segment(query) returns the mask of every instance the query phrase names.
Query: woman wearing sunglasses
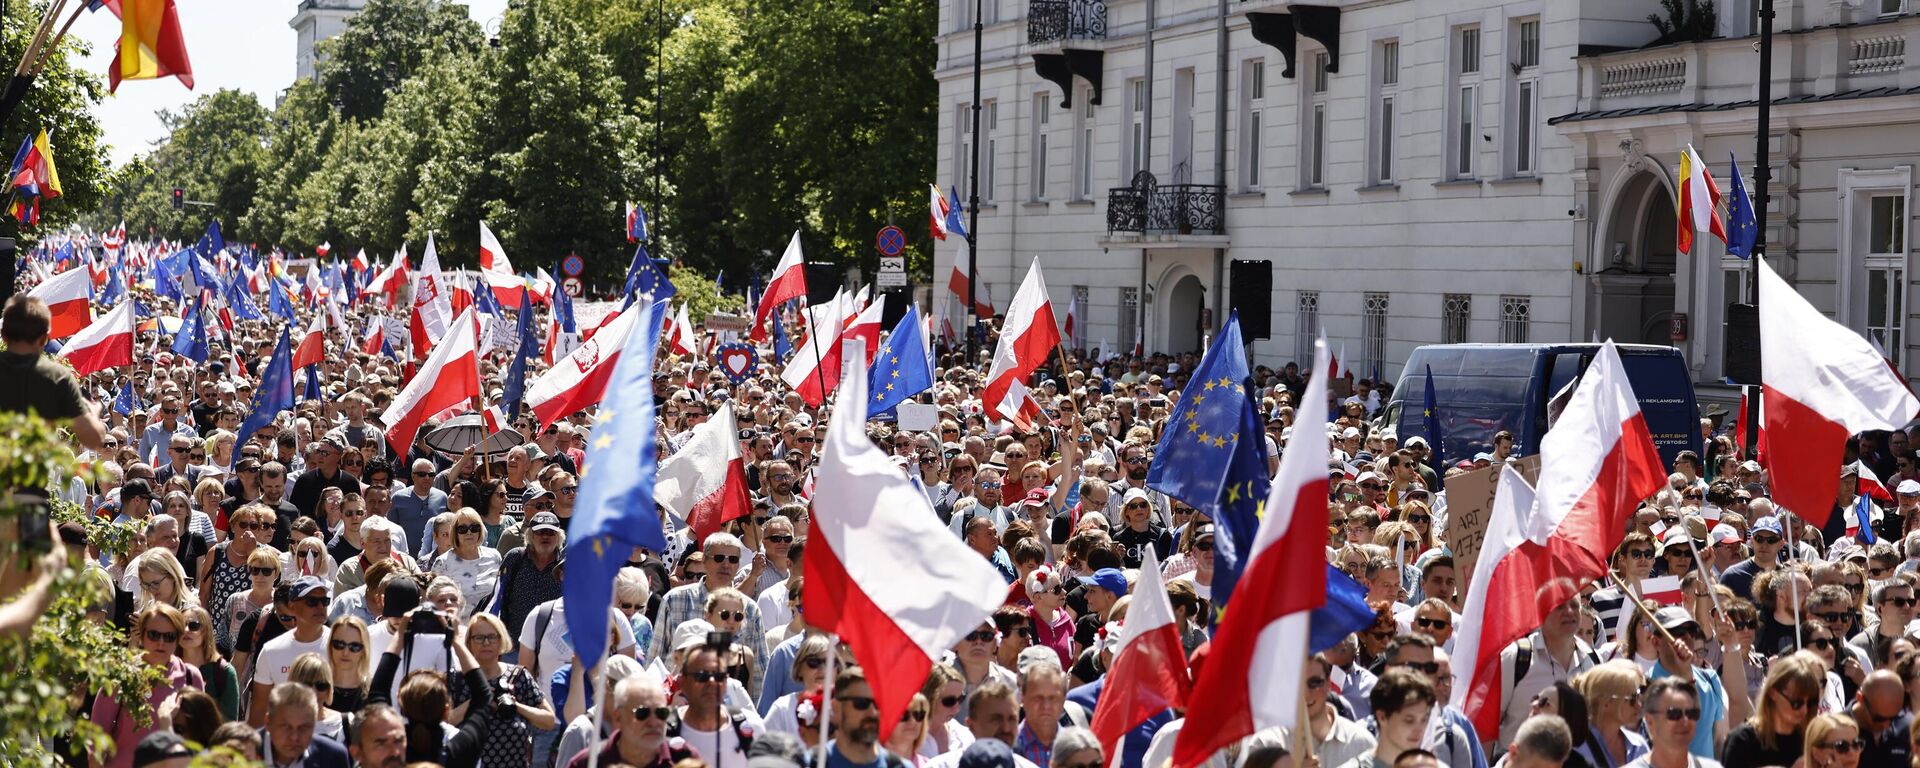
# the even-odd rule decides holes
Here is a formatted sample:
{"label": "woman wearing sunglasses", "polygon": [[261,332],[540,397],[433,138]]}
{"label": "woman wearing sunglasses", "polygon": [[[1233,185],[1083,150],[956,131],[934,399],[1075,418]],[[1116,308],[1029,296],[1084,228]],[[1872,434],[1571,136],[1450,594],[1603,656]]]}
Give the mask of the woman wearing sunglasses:
{"label": "woman wearing sunglasses", "polygon": [[[131,644],[141,652],[141,659],[148,666],[159,670],[162,679],[152,687],[147,703],[155,713],[169,709],[168,700],[183,690],[204,688],[204,682],[198,669],[178,657],[181,635],[185,632],[186,622],[180,611],[164,603],[156,603],[138,612],[134,617]],[[91,755],[90,764],[96,768],[129,768],[132,764],[135,745],[148,734],[157,729],[155,720],[136,717],[127,711],[127,705],[114,697],[103,695],[95,699],[91,712],[91,722],[109,736],[117,747],[111,756]]]}
{"label": "woman wearing sunglasses", "polygon": [[138,581],[134,591],[136,609],[156,602],[168,604],[178,610],[185,610],[191,605],[198,605],[198,596],[186,586],[184,572],[179,562],[170,550],[155,548],[142,553],[131,561],[127,570]]}
{"label": "woman wearing sunglasses", "polygon": [[[715,630],[737,636],[746,618],[745,605],[747,600],[743,592],[730,588],[722,588],[709,592],[705,600],[703,617]],[[729,675],[740,682],[754,699],[758,700],[760,693],[760,681],[753,679],[752,672],[758,650],[735,642],[725,661]]]}
{"label": "woman wearing sunglasses", "polygon": [[[483,676],[498,694],[490,725],[481,745],[482,763],[488,765],[524,765],[530,760],[534,733],[541,732],[548,739],[556,725],[555,712],[542,688],[526,668],[500,661],[502,654],[513,650],[513,642],[503,622],[491,613],[479,613],[467,622],[465,642]],[[449,677],[449,692],[454,700],[465,702],[454,708],[451,720],[464,720],[466,708],[475,704],[463,678]]]}
{"label": "woman wearing sunglasses", "polygon": [[799,735],[803,725],[799,712],[803,700],[810,696],[817,697],[824,690],[827,656],[834,648],[828,636],[816,633],[808,635],[797,650],[791,669],[791,676],[802,686],[799,691],[783,695],[772,703],[764,720],[764,728]]}
{"label": "woman wearing sunglasses", "polygon": [[344,616],[330,623],[327,660],[331,670],[332,698],[331,707],[343,713],[356,713],[364,706],[371,670],[371,656],[368,651],[369,631],[366,623],[356,616]]}
{"label": "woman wearing sunglasses", "polygon": [[921,741],[918,755],[924,759],[965,749],[974,739],[973,732],[958,718],[966,697],[965,682],[958,670],[948,663],[933,665],[921,692],[930,704],[926,737]]}
{"label": "woman wearing sunglasses", "polygon": [[237,670],[221,654],[214,641],[211,616],[203,607],[196,604],[183,611],[185,625],[180,640],[179,654],[183,661],[197,668],[206,684],[206,692],[215,699],[218,709],[225,720],[237,719],[239,710],[239,691]]}
{"label": "woman wearing sunglasses", "polygon": [[916,692],[910,701],[909,705],[884,745],[888,753],[899,757],[914,768],[922,768],[928,759],[920,754],[921,745],[926,742],[929,731],[930,704],[924,694]]}
{"label": "woman wearing sunglasses", "polygon": [[1817,714],[1826,671],[1820,661],[1810,654],[1793,654],[1774,660],[1762,685],[1753,716],[1729,734],[1721,755],[1721,763],[1731,766],[1791,765],[1804,756],[1808,724]]}
{"label": "woman wearing sunglasses", "polygon": [[328,662],[318,653],[305,653],[295,658],[288,670],[288,682],[305,685],[313,689],[321,711],[315,722],[314,733],[344,743],[345,716],[334,705],[335,693]]}
{"label": "woman wearing sunglasses", "polygon": [[488,604],[493,595],[503,558],[497,549],[485,545],[486,526],[479,514],[470,508],[464,508],[455,514],[453,525],[453,548],[434,560],[432,570],[437,574],[451,578],[459,587],[469,615]]}
{"label": "woman wearing sunglasses", "polygon": [[1835,713],[1826,713],[1815,717],[1807,729],[1803,768],[1856,768],[1860,763],[1865,743],[1861,737],[1857,723],[1847,715]]}
{"label": "woman wearing sunglasses", "polygon": [[[202,603],[214,616],[216,637],[222,649],[231,649],[235,626],[229,623],[228,604],[230,596],[248,590],[253,584],[249,563],[258,546],[273,534],[275,513],[258,503],[245,505],[235,510],[229,521],[229,539],[216,546],[209,556],[202,559],[196,582],[201,591]],[[277,558],[272,559],[277,573]]]}
{"label": "woman wearing sunglasses", "polygon": [[278,557],[270,547],[260,547],[253,550],[247,561],[247,574],[250,586],[248,590],[236,592],[229,596],[224,608],[228,636],[221,638],[223,646],[232,647],[235,639],[233,635],[240,625],[273,603],[273,589],[279,581],[281,570]]}

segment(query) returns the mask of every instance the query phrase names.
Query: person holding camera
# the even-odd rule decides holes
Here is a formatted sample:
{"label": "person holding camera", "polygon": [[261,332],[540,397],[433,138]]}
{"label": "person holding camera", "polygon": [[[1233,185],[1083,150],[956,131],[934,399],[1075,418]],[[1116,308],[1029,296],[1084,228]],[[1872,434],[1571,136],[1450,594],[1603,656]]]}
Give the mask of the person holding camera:
{"label": "person holding camera", "polygon": [[722,632],[711,632],[703,644],[689,650],[682,664],[679,679],[679,688],[687,703],[679,709],[680,724],[677,734],[712,768],[746,768],[753,735],[763,727],[759,715],[751,708],[728,707],[726,702],[730,681],[726,664],[733,645],[732,635]]}
{"label": "person holding camera", "polygon": [[[481,758],[481,748],[489,732],[493,716],[499,704],[465,640],[466,627],[456,627],[453,621],[430,606],[417,606],[406,610],[388,640],[370,685],[368,706],[393,704],[392,694],[403,655],[416,636],[444,636],[453,638],[450,645],[466,690],[475,692],[477,701],[470,702],[457,729],[445,727],[454,712],[444,674],[430,670],[417,670],[407,675],[399,688],[400,711],[406,722],[406,763],[429,762],[449,768],[477,768]],[[388,593],[388,607],[395,605],[395,594]],[[409,583],[402,578],[391,583]]]}
{"label": "person holding camera", "polygon": [[487,765],[510,766],[527,764],[530,758],[534,733],[550,734],[557,724],[554,710],[542,688],[525,668],[501,661],[502,654],[512,650],[512,640],[503,622],[493,614],[481,613],[466,621],[465,643],[485,679],[492,682],[492,692],[476,692],[467,688],[463,677],[449,678],[449,689],[453,699],[466,701],[453,709],[453,719],[462,719],[467,708],[492,700],[496,709],[490,730],[482,745],[483,760]]}

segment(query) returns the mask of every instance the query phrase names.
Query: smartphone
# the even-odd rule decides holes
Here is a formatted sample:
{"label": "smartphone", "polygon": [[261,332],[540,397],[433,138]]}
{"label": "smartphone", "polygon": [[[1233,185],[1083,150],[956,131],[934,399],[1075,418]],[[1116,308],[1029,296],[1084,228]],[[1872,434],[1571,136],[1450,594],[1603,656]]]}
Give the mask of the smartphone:
{"label": "smartphone", "polygon": [[53,547],[53,534],[50,517],[50,507],[45,497],[26,493],[14,493],[9,501],[19,512],[16,517],[18,541],[22,552],[31,555],[40,555],[51,551]]}

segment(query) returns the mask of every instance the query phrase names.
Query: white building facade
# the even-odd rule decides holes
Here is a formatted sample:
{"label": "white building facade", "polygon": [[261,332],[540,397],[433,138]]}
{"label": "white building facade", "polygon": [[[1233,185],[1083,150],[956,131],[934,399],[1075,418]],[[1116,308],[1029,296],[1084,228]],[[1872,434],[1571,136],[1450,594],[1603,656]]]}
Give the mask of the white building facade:
{"label": "white building facade", "polygon": [[[1658,0],[1326,0],[1314,5],[1263,0],[981,0],[983,81],[979,132],[972,130],[975,0],[943,0],[937,74],[941,96],[939,182],[966,200],[971,147],[981,144],[978,270],[1001,310],[1034,257],[1044,266],[1056,306],[1079,299],[1080,344],[1174,352],[1194,350],[1226,316],[1232,272],[1271,264],[1269,337],[1254,343],[1257,364],[1304,359],[1313,336],[1323,330],[1358,375],[1394,377],[1414,346],[1453,341],[1585,341],[1593,334],[1682,345],[1702,382],[1719,378],[1723,291],[1719,242],[1696,264],[1673,259],[1672,192],[1679,147],[1691,139],[1724,178],[1729,148],[1752,162],[1753,109],[1676,107],[1753,99],[1754,40],[1739,8],[1724,14],[1723,39],[1641,50],[1659,36],[1647,17],[1661,10]],[[1808,103],[1776,107],[1774,123],[1786,146],[1775,155],[1773,254],[1808,255],[1809,190],[1857,189],[1862,210],[1887,208],[1883,193],[1913,182],[1892,168],[1920,161],[1920,131],[1856,126],[1821,141],[1823,186],[1808,188],[1809,119],[1854,126],[1863,103],[1906,104],[1913,94],[1841,101],[1811,97],[1846,92],[1862,76],[1890,86],[1920,82],[1890,41],[1868,44],[1871,65],[1853,65],[1854,41],[1910,37],[1919,20],[1869,7],[1862,32],[1826,30],[1779,35],[1774,96]],[[1886,272],[1882,243],[1862,245],[1883,271],[1841,279],[1833,270],[1785,269],[1789,275],[1856,295],[1844,311],[1859,314],[1908,279]],[[1780,0],[1782,30],[1829,26],[1844,4]],[[1828,264],[1839,244],[1835,211],[1820,236]],[[1620,148],[1628,138],[1639,159],[1629,167]],[[1616,270],[1615,242],[1625,240],[1627,262]],[[1674,56],[1685,60],[1672,87]]]}
{"label": "white building facade", "polygon": [[296,75],[298,79],[313,80],[317,75],[317,44],[340,34],[345,30],[348,20],[363,10],[367,0],[301,0],[290,25],[296,32]]}

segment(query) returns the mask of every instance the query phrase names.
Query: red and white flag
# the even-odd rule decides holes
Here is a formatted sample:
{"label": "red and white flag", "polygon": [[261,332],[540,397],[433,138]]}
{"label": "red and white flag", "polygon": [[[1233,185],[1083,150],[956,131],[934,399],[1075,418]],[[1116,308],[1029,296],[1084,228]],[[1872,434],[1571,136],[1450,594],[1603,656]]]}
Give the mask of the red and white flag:
{"label": "red and white flag", "polygon": [[480,224],[479,256],[480,277],[501,307],[518,307],[520,291],[526,282],[515,273],[501,244],[482,220]]}
{"label": "red and white flag", "polygon": [[1504,704],[1499,657],[1502,648],[1541,627],[1556,607],[1577,596],[1585,585],[1606,575],[1610,555],[1618,545],[1639,503],[1666,486],[1664,469],[1614,343],[1608,340],[1579,379],[1557,423],[1541,440],[1542,469],[1537,488],[1530,488],[1511,467],[1504,469],[1496,491],[1495,506],[1462,613],[1461,625],[1479,629],[1456,637],[1454,704],[1462,709],[1482,734],[1498,734]]}
{"label": "red and white flag", "polygon": [[843,319],[852,300],[842,292],[836,293],[833,299],[824,306],[812,308],[808,314],[815,323],[799,347],[789,358],[781,373],[782,380],[809,404],[818,407],[837,388],[842,370]]}
{"label": "red and white flag", "polygon": [[533,304],[549,304],[557,285],[554,279],[540,267],[536,267],[534,277],[526,282]]}
{"label": "red and white flag", "polygon": [[398,454],[404,455],[412,444],[421,425],[431,416],[456,407],[466,406],[481,394],[478,366],[478,319],[470,308],[454,318],[442,342],[433,347],[432,352],[381,416],[388,442]]}
{"label": "red and white flag", "polygon": [[[812,498],[814,502],[804,568],[809,598],[803,607],[808,625],[846,639],[867,678],[877,703],[881,741],[888,739],[936,660],[986,620],[1005,599],[1008,585],[990,563],[953,536],[933,513],[926,495],[866,436],[865,408],[838,408],[828,423]],[[863,403],[869,395],[866,368],[856,362],[846,373],[842,402]]]}
{"label": "red and white flag", "polygon": [[420,268],[413,278],[413,309],[409,327],[413,347],[416,356],[438,344],[448,331],[448,323],[453,314],[450,304],[450,288],[441,271],[438,261],[433,235],[429,234]]}
{"label": "red and white flag", "polygon": [[866,306],[859,314],[848,321],[843,336],[849,339],[859,339],[863,342],[866,356],[864,362],[870,366],[880,347],[880,340],[885,303],[884,300],[874,302]]}
{"label": "red and white flag", "polygon": [[1044,411],[1023,380],[1016,379],[1008,387],[996,410],[1001,413],[1017,432],[1024,434],[1031,434],[1035,432],[1035,423],[1043,415]]}
{"label": "red and white flag", "polygon": [[1079,343],[1077,332],[1077,323],[1079,312],[1078,295],[1071,297],[1066,313],[1063,326],[1063,333],[1066,345],[1070,347],[1077,347]]}
{"label": "red and white flag", "polygon": [[384,342],[384,333],[385,323],[378,318],[373,318],[368,322],[361,347],[361,351],[369,355],[381,355]]}
{"label": "red and white flag", "polygon": [[293,368],[298,369],[324,361],[326,357],[325,343],[331,320],[335,318],[332,313],[323,310],[314,312],[314,317],[305,333],[297,344],[292,353],[291,363]]}
{"label": "red and white flag", "polygon": [[365,273],[369,267],[370,263],[366,255],[365,248],[360,248],[350,261],[350,265],[357,273]]}
{"label": "red and white flag", "polygon": [[1000,409],[1013,380],[1023,380],[1044,363],[1048,356],[1060,344],[1060,337],[1037,256],[1009,307],[988,375],[982,402],[989,420],[1010,418]]}
{"label": "red and white flag", "polygon": [[689,320],[686,304],[682,303],[678,308],[677,313],[669,319],[668,323],[669,342],[671,351],[676,354],[692,356],[696,353],[696,337],[695,332]]}
{"label": "red and white flag", "polygon": [[1672,575],[1667,576],[1653,577],[1642,580],[1640,584],[1641,596],[1644,600],[1652,600],[1661,605],[1680,605],[1684,596],[1679,577]]}
{"label": "red and white flag", "polygon": [[1106,673],[1104,686],[1090,724],[1103,749],[1103,754],[1117,754],[1124,735],[1157,714],[1170,708],[1185,709],[1192,686],[1186,656],[1156,557],[1150,547],[1143,552],[1144,561],[1126,618],[1122,625],[1118,649]]}
{"label": "red and white flag", "polygon": [[1872,499],[1890,505],[1895,503],[1891,491],[1880,479],[1864,461],[1856,461],[1853,466],[1857,471],[1858,480],[1856,493],[1866,495]]}
{"label": "red and white flag", "polygon": [[952,209],[937,185],[930,185],[930,233],[932,237],[944,241],[950,233],[947,224],[947,218]]}
{"label": "red and white flag", "polygon": [[1828,318],[1782,280],[1763,259],[1757,266],[1760,312],[1764,429],[1768,442],[1769,487],[1776,503],[1818,527],[1826,523],[1837,493],[1841,461],[1847,437],[1862,431],[1901,429],[1920,412],[1920,402],[1865,338]]}
{"label": "red and white flag", "polygon": [[330,240],[324,242],[316,247],[316,256],[323,257],[327,256],[331,249]]}
{"label": "red and white flag", "polygon": [[748,492],[736,418],[731,402],[726,402],[704,423],[694,428],[690,437],[680,450],[659,464],[653,499],[686,522],[693,532],[692,542],[704,542],[708,535],[721,529],[728,521],[751,514],[752,507]]}
{"label": "red and white flag", "polygon": [[965,307],[971,298],[974,302],[973,314],[979,318],[992,317],[995,313],[990,295],[984,282],[980,283],[978,296],[970,297],[968,288],[970,283],[971,259],[970,250],[963,239],[959,244],[952,270],[949,275],[948,290],[959,299],[961,306]]}
{"label": "red and white flag", "polygon": [[[550,424],[575,412],[599,403],[621,354],[643,308],[637,301],[613,317],[610,321],[529,386],[525,400],[541,425]],[[642,332],[657,332],[650,327]]]}
{"label": "red and white flag", "polygon": [[[1186,715],[1188,722],[1205,723],[1210,727],[1182,730],[1175,744],[1173,764],[1178,768],[1193,768],[1233,742],[1267,727],[1296,725],[1303,696],[1311,612],[1326,603],[1325,509],[1330,490],[1326,467],[1331,445],[1324,429],[1297,430],[1282,457],[1265,504],[1265,515],[1250,547],[1232,608],[1224,613],[1212,641],[1208,659],[1193,687]],[[1310,378],[1296,416],[1298,424],[1322,424],[1327,422],[1327,376]],[[1329,354],[1324,337],[1315,341],[1315,370],[1326,370]]]}
{"label": "red and white flag", "polygon": [[776,307],[790,300],[806,296],[807,288],[800,237],[800,233],[796,230],[773,272],[759,301],[749,337],[756,342],[765,342],[769,337],[764,323]]}
{"label": "red and white flag", "polygon": [[48,336],[53,339],[61,339],[78,333],[94,322],[90,303],[92,282],[88,269],[71,269],[51,277],[33,288],[29,295],[43,300],[52,316]]}
{"label": "red and white flag", "polygon": [[134,333],[133,301],[122,301],[113,309],[68,339],[58,353],[72,364],[77,375],[84,376],[113,367],[131,365],[133,361]]}

